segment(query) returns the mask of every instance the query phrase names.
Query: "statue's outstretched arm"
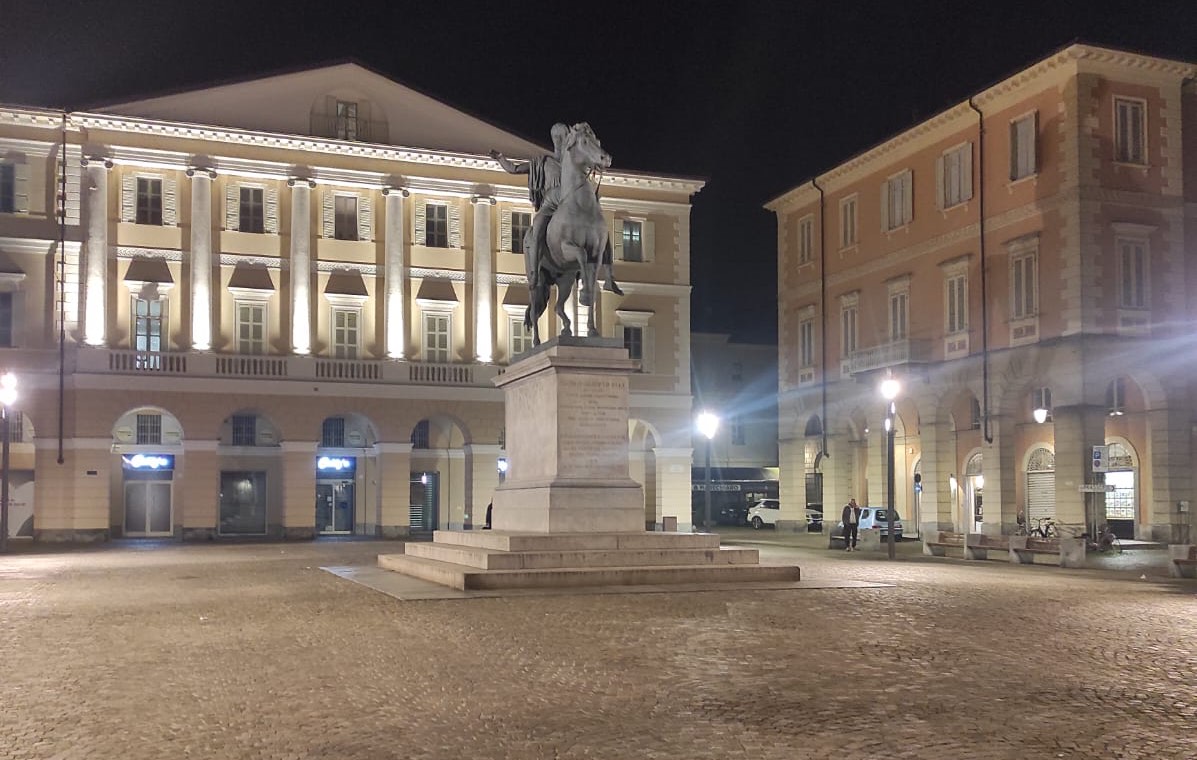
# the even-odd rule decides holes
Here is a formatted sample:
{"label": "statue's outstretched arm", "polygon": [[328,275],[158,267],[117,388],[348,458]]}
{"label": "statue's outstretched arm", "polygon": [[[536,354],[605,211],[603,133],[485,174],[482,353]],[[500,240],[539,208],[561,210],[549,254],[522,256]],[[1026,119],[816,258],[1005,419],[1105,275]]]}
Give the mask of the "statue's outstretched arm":
{"label": "statue's outstretched arm", "polygon": [[499,162],[501,166],[506,172],[514,174],[525,174],[529,173],[529,163],[516,163],[509,160],[500,152],[496,150],[491,150],[490,156]]}

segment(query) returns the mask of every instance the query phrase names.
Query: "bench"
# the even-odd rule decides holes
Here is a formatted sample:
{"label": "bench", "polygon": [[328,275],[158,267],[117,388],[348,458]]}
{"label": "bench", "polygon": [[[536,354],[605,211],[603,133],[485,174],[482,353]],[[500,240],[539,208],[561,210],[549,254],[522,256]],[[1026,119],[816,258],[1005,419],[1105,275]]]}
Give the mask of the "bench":
{"label": "bench", "polygon": [[974,560],[982,560],[989,559],[989,552],[999,553],[1002,560],[1009,560],[1010,545],[1008,536],[1002,535],[976,534],[969,534],[967,541],[967,545],[964,558]]}
{"label": "bench", "polygon": [[1055,557],[1060,567],[1085,567],[1085,540],[1072,538],[1054,539],[1040,539],[1023,536],[1009,536],[1009,562],[1020,564],[1034,564],[1036,556],[1045,557]]}
{"label": "bench", "polygon": [[923,543],[923,550],[924,554],[932,556],[946,556],[946,550],[950,548],[955,549],[963,549],[964,543],[964,535],[957,533],[940,531],[936,535],[935,540],[925,540]]}
{"label": "bench", "polygon": [[1170,572],[1173,577],[1188,578],[1197,578],[1197,545],[1191,545],[1178,544],[1169,547],[1170,557]]}

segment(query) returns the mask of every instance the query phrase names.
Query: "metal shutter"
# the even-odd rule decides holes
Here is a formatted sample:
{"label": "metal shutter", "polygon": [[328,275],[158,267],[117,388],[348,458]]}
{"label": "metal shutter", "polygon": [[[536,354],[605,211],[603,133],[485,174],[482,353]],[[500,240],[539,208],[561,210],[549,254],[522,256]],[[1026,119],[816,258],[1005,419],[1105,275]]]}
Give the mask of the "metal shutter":
{"label": "metal shutter", "polygon": [[1028,526],[1032,526],[1035,519],[1042,518],[1055,518],[1055,472],[1027,472],[1027,486]]}

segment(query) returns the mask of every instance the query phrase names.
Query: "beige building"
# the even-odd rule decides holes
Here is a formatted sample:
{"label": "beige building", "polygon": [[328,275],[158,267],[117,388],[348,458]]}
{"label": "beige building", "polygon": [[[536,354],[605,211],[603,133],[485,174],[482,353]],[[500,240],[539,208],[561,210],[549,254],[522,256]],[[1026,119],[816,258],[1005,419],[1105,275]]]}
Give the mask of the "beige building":
{"label": "beige building", "polygon": [[[12,437],[12,533],[47,540],[87,540],[118,536],[171,536],[187,539],[233,536],[306,537],[327,533],[402,536],[414,531],[479,525],[505,463],[502,396],[491,380],[532,341],[522,322],[527,299],[521,240],[532,214],[524,175],[506,174],[487,154],[493,148],[523,160],[545,150],[357,65],[344,64],[117,105],[89,114],[0,105],[0,367],[20,377]],[[621,336],[642,367],[631,383],[630,459],[633,474],[645,487],[645,522],[649,527],[674,514],[688,528],[690,511],[689,204],[701,181],[618,171],[604,176],[601,202],[610,221],[623,297],[604,294],[597,316],[604,336]],[[560,331],[550,311],[539,326],[548,337]],[[569,303],[576,325],[586,325],[586,308]]]}
{"label": "beige building", "polygon": [[[894,498],[908,530],[1013,532],[1020,510],[1031,518],[1052,517],[1073,528],[1106,521],[1123,536],[1188,542],[1195,469],[1197,266],[1197,109],[1197,65],[1075,44],[792,189],[768,204],[778,221],[781,492],[786,519],[797,525],[805,476],[822,473],[825,504],[886,504],[886,405],[877,388],[888,374],[902,383],[896,400]],[[1082,486],[1105,488],[1105,493],[1084,494]]]}

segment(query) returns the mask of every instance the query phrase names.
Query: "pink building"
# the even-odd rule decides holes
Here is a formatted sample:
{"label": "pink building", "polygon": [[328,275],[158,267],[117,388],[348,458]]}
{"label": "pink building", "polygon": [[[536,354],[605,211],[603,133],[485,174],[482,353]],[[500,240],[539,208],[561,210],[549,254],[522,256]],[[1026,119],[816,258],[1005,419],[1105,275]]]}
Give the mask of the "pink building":
{"label": "pink building", "polygon": [[[766,205],[778,219],[780,455],[783,520],[802,528],[807,477],[818,472],[830,511],[854,496],[863,504],[886,504],[886,405],[877,388],[886,375],[902,383],[896,402],[895,500],[908,532],[946,530],[1010,533],[1020,511],[1075,527],[1107,521],[1123,536],[1187,543],[1193,487],[1197,352],[1192,327],[1197,308],[1197,267],[1187,255],[1197,238],[1197,65],[1084,45],[1072,45],[794,188]],[[1084,494],[1082,484],[1113,487],[1105,494]]]}

